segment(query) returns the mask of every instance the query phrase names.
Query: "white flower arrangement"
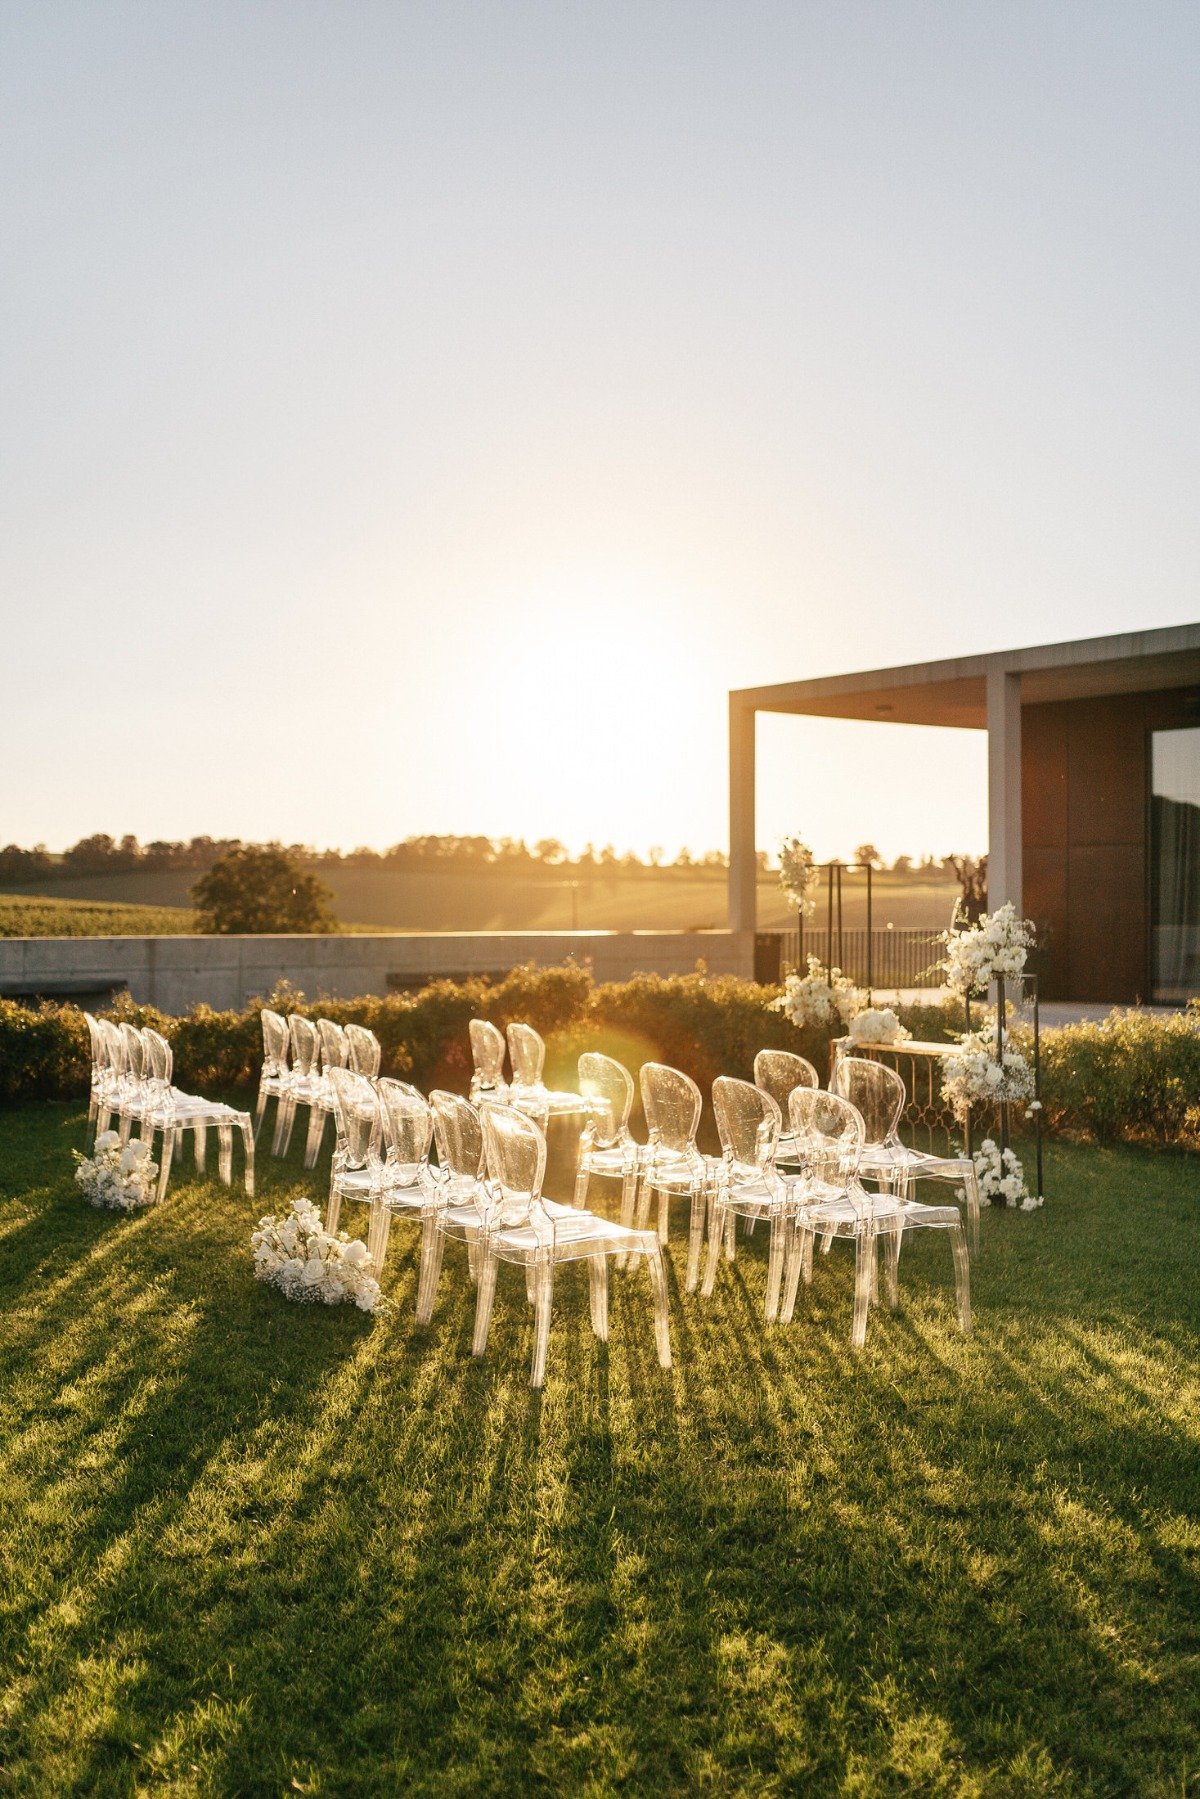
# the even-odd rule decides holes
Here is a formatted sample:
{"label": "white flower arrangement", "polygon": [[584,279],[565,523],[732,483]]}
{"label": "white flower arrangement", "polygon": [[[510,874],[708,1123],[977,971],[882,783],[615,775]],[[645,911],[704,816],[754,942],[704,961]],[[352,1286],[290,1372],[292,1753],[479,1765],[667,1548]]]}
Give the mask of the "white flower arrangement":
{"label": "white flower arrangement", "polygon": [[867,993],[854,985],[837,967],[826,970],[817,957],[808,956],[806,976],[790,973],[785,980],[783,993],[771,1003],[771,1008],[783,1012],[799,1029],[811,1026],[847,1025],[867,1007]]}
{"label": "white flower arrangement", "polygon": [[779,855],[780,868],[779,873],[780,883],[789,905],[810,917],[815,910],[815,899],[809,897],[808,890],[815,877],[814,857],[810,848],[799,837],[788,837],[781,840]]}
{"label": "white flower arrangement", "polygon": [[296,1302],[334,1305],[350,1299],[361,1311],[376,1312],[382,1304],[381,1289],[371,1270],[367,1243],[341,1232],[334,1236],[324,1230],[318,1210],[310,1200],[303,1196],[292,1202],[289,1213],[281,1220],[274,1214],[263,1217],[251,1237],[256,1278],[276,1287],[288,1298]]}
{"label": "white flower arrangement", "polygon": [[[1006,1205],[1028,1211],[1044,1205],[1044,1195],[1031,1196],[1026,1187],[1023,1166],[1011,1148],[1005,1148],[1002,1153],[994,1140],[988,1137],[974,1154],[973,1160],[978,1180],[981,1199],[990,1201],[1001,1197]],[[959,1198],[964,1198],[966,1194],[960,1189]]]}
{"label": "white flower arrangement", "polygon": [[1010,901],[993,913],[982,915],[977,924],[947,931],[938,940],[947,946],[943,963],[948,987],[963,995],[985,989],[992,978],[1019,976],[1024,969],[1028,952],[1035,942],[1033,921],[1020,919]]}
{"label": "white flower arrangement", "polygon": [[123,1145],[117,1132],[109,1129],[97,1137],[91,1157],[86,1157],[78,1151],[72,1151],[76,1162],[75,1179],[84,1198],[93,1206],[116,1210],[132,1211],[155,1202],[159,1166],[151,1158],[150,1145],[137,1138]]}
{"label": "white flower arrangement", "polygon": [[848,1035],[851,1043],[858,1045],[873,1044],[884,1045],[911,1039],[911,1032],[901,1023],[894,1009],[868,1007],[851,1018]]}
{"label": "white flower arrangement", "polygon": [[1026,1057],[1010,1038],[1006,1038],[1001,1058],[997,1056],[995,1024],[993,1020],[976,1033],[964,1033],[957,1048],[946,1056],[943,1065],[942,1091],[957,1116],[963,1118],[973,1104],[1000,1102],[1024,1105],[1035,1100],[1034,1072]]}

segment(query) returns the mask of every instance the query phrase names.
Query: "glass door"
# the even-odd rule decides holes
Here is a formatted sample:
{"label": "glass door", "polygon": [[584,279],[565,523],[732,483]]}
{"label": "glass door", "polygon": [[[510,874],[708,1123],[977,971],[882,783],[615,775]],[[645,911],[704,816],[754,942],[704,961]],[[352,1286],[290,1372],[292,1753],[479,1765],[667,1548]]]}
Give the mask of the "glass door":
{"label": "glass door", "polygon": [[1151,999],[1158,1003],[1179,1004],[1200,992],[1200,726],[1152,732],[1151,743],[1151,827],[1150,831],[1151,945]]}

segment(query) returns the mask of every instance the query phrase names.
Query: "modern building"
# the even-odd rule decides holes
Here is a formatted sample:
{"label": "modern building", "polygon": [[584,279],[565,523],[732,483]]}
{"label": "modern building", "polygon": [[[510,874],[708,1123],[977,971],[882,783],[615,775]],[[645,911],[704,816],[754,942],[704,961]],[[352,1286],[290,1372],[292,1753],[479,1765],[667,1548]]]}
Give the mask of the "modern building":
{"label": "modern building", "polygon": [[988,735],[989,907],[1011,900],[1038,928],[1043,995],[1051,999],[1176,1003],[1200,992],[1200,623],[1190,625],[730,692],[730,929],[756,929],[755,722],[758,712],[771,712],[986,730]]}

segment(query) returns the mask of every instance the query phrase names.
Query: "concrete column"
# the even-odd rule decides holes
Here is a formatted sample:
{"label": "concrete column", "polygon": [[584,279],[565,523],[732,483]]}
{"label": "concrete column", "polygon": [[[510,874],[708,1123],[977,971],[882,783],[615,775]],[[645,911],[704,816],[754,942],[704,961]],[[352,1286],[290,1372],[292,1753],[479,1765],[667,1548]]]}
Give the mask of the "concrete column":
{"label": "concrete column", "polygon": [[1009,901],[1023,913],[1021,744],[1021,699],[1020,676],[998,668],[986,672],[986,699],[988,742],[988,908],[990,912]]}
{"label": "concrete column", "polygon": [[731,693],[729,721],[729,782],[730,832],[728,884],[729,928],[733,931],[755,932],[756,926],[757,870],[756,858],[755,709]]}

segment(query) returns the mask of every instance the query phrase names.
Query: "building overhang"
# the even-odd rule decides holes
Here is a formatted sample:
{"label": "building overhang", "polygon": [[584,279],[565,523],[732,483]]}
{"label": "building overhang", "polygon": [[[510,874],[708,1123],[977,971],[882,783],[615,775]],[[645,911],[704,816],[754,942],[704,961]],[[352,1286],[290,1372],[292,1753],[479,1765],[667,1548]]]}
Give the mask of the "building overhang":
{"label": "building overhang", "polygon": [[729,699],[734,709],[985,730],[987,723],[986,687],[989,674],[1019,675],[1022,705],[1196,686],[1200,694],[1200,624],[1168,628],[732,691]]}

